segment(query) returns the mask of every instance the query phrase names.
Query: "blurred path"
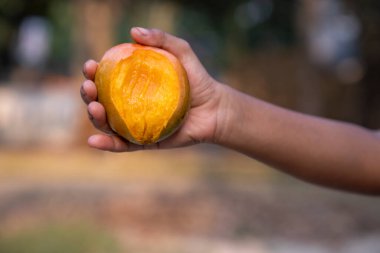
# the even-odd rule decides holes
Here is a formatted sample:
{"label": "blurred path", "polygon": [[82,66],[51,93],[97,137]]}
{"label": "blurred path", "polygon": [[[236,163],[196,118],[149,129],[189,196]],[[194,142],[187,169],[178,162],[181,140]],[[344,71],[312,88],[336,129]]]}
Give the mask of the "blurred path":
{"label": "blurred path", "polygon": [[155,152],[141,152],[125,154],[115,154],[78,149],[67,151],[48,151],[44,150],[22,151],[0,151],[0,232],[11,231],[49,221],[91,220],[115,232],[127,248],[135,248],[135,252],[179,252],[229,252],[265,252],[272,253],[293,252],[362,252],[377,253],[380,230],[380,199],[337,192],[309,185],[288,177],[239,154],[211,146],[201,146],[187,149]]}

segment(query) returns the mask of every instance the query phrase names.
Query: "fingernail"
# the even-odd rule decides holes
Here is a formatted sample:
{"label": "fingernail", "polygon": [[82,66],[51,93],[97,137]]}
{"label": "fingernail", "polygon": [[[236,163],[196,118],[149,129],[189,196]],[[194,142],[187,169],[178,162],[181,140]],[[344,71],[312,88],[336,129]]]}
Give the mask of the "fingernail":
{"label": "fingernail", "polygon": [[139,33],[141,34],[139,35],[146,36],[149,34],[149,30],[141,27],[135,27],[135,28],[138,32]]}
{"label": "fingernail", "polygon": [[96,136],[93,135],[88,138],[88,143],[91,144],[96,142]]}

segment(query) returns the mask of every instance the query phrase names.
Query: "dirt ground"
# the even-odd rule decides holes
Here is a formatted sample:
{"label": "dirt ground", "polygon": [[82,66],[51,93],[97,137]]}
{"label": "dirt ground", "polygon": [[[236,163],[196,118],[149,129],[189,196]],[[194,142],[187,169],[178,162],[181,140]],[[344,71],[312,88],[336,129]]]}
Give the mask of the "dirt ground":
{"label": "dirt ground", "polygon": [[90,151],[86,149],[64,150],[3,150],[0,155],[0,233],[10,233],[42,223],[84,220],[98,224],[111,232],[129,252],[239,252],[279,253],[316,252],[380,253],[380,199],[335,191],[304,183],[276,171],[242,155],[211,146],[200,146],[195,148],[174,151],[142,152],[127,154],[114,154]]}

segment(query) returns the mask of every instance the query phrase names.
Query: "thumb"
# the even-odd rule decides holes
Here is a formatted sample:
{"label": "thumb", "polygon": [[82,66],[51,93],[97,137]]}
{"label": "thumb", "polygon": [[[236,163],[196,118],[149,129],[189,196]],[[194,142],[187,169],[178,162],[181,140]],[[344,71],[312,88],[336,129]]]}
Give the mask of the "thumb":
{"label": "thumb", "polygon": [[169,34],[157,29],[149,29],[138,27],[133,27],[130,32],[133,39],[138,43],[149,46],[161,48],[173,54],[177,57],[183,62],[187,60],[190,57],[196,57],[188,42],[182,39]]}

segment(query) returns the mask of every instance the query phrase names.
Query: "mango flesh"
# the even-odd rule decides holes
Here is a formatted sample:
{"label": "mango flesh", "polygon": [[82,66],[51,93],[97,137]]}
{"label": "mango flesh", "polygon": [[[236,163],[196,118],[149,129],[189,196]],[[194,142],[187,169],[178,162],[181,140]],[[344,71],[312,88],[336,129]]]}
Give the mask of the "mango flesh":
{"label": "mango flesh", "polygon": [[98,100],[105,108],[109,124],[114,131],[131,142],[143,145],[155,143],[162,140],[170,135],[180,126],[186,115],[189,105],[189,87],[186,73],[178,60],[172,55],[165,51],[159,49],[132,44],[122,44],[108,50],[99,64],[95,78],[95,82],[98,90]]}

